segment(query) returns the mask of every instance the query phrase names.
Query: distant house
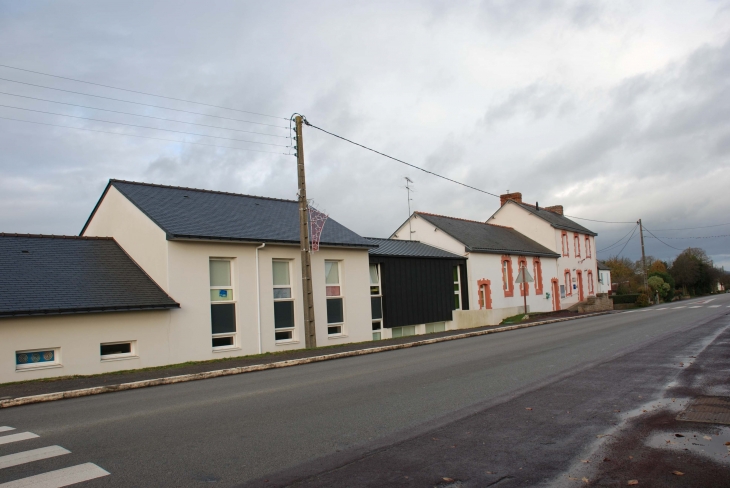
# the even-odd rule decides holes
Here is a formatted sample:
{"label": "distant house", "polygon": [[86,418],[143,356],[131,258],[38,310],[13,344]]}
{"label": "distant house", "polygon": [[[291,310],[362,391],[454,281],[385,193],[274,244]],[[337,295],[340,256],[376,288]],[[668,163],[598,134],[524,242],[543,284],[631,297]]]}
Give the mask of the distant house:
{"label": "distant house", "polygon": [[609,267],[599,261],[597,262],[598,276],[598,293],[606,293],[610,295],[612,293],[611,278],[611,271]]}
{"label": "distant house", "polygon": [[[391,237],[396,239],[407,240],[412,238],[457,255],[467,258],[466,273],[460,270],[453,283],[469,290],[468,300],[456,308],[467,310],[470,303],[472,310],[501,310],[499,317],[479,318],[475,325],[489,325],[485,320],[498,323],[501,318],[523,312],[526,297],[528,311],[542,312],[560,309],[560,303],[551,292],[550,277],[554,276],[559,255],[551,249],[510,227],[415,211],[410,217]],[[534,281],[523,285],[515,283],[519,272],[523,267]]]}
{"label": "distant house", "polygon": [[370,284],[373,340],[444,331],[456,327],[453,321],[453,311],[469,307],[468,281],[460,281],[460,276],[466,276],[466,258],[416,241],[389,239],[367,238],[379,247],[369,249],[370,271]]}
{"label": "distant house", "polygon": [[168,338],[172,318],[180,305],[149,277],[112,238],[0,234],[0,368],[0,383],[52,376],[101,373],[115,370],[155,366],[172,362]]}
{"label": "distant house", "polygon": [[566,308],[596,294],[596,285],[597,265],[595,247],[595,239],[596,233],[573,221],[563,215],[563,207],[560,205],[545,207],[523,203],[521,192],[500,195],[501,207],[486,221],[492,224],[507,225],[537,242],[559,256],[557,260],[557,276],[552,285],[553,293],[560,294],[561,307]]}

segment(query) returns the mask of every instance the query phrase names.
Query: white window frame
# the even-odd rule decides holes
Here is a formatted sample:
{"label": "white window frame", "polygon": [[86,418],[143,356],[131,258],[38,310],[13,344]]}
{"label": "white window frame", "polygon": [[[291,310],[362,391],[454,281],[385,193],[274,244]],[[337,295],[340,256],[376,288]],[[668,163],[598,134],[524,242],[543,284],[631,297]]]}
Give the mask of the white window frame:
{"label": "white window frame", "polygon": [[[370,278],[370,292],[371,300],[373,296],[374,297],[379,297],[381,301],[381,317],[382,315],[382,280],[381,269],[380,264],[372,264],[371,262],[370,266],[375,266],[377,271],[377,275],[378,279],[374,284]],[[381,340],[383,331],[383,319],[382,317],[379,319],[372,319],[372,334],[373,340]],[[372,287],[378,286],[378,293],[373,293]],[[378,324],[378,329],[375,329],[376,324]],[[376,335],[378,336],[376,339]]]}
{"label": "white window frame", "polygon": [[505,291],[509,291],[509,264],[508,260],[504,259],[503,261],[502,259],[502,272],[503,290]]}
{"label": "white window frame", "polygon": [[118,341],[112,342],[100,343],[100,348],[102,346],[122,344],[130,344],[130,352],[128,353],[102,355],[100,352],[100,359],[102,362],[111,361],[121,360],[134,359],[139,357],[137,351],[137,340],[128,340],[126,341]]}
{"label": "white window frame", "polygon": [[[342,300],[342,322],[336,323],[332,323],[326,322],[328,338],[333,338],[346,337],[347,335],[345,326],[346,318],[346,312],[345,293],[344,291],[342,269],[343,268],[341,260],[325,260],[325,273],[327,263],[333,263],[337,265],[338,277],[338,284],[326,283],[326,275],[325,277],[325,296],[326,300],[334,299],[338,299]],[[339,286],[340,296],[328,296],[326,292],[326,288],[330,286]],[[330,327],[339,327],[339,332],[330,333]]]}
{"label": "white window frame", "polygon": [[454,290],[454,296],[458,296],[459,302],[459,306],[452,310],[463,310],[463,302],[462,304],[463,299],[461,291],[461,270],[459,265],[453,266],[456,270],[456,281],[453,282],[457,289]]}
{"label": "white window frame", "polygon": [[[44,348],[39,348],[15,351],[14,355],[16,370],[17,372],[38,370],[43,369],[57,368],[62,367],[62,364],[60,356],[60,347],[46,347]],[[17,355],[22,354],[29,354],[46,352],[49,351],[53,351],[54,355],[54,361],[38,362],[32,362],[24,364],[17,364]]]}
{"label": "white window frame", "polygon": [[[229,262],[230,282],[230,286],[216,286],[210,285],[210,270],[209,273],[209,290],[231,289],[232,300],[213,301],[210,297],[210,290],[209,293],[209,298],[211,306],[215,306],[225,304],[234,304],[236,331],[227,333],[211,334],[211,345],[213,352],[216,352],[240,349],[238,342],[238,310],[236,296],[236,290],[234,285],[235,267],[234,258],[213,257],[209,257],[209,261],[224,261]],[[213,339],[230,338],[232,338],[232,342],[230,345],[216,346],[212,346]]]}
{"label": "white window frame", "polygon": [[[292,302],[293,314],[294,322],[292,327],[284,328],[278,328],[274,327],[274,331],[275,344],[287,344],[300,342],[298,340],[296,321],[297,323],[295,291],[292,281],[292,259],[272,259],[272,296],[275,289],[280,289],[289,288],[290,292],[290,298],[273,298],[273,302]],[[288,267],[289,285],[273,285],[273,269],[274,263],[286,263]],[[291,334],[289,338],[281,339],[276,340],[276,333],[280,333],[282,332],[288,332]],[[275,327],[275,317],[274,319],[274,325]]]}

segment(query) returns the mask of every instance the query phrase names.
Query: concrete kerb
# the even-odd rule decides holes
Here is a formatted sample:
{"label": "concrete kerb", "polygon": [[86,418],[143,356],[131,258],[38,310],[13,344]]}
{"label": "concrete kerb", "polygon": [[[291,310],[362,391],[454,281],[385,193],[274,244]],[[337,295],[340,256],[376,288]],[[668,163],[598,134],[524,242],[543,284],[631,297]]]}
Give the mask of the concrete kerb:
{"label": "concrete kerb", "polygon": [[330,354],[263,364],[239,367],[154,379],[104,386],[79,389],[53,393],[14,398],[0,401],[0,408],[7,408],[17,406],[61,400],[121,391],[200,380],[294,366],[350,357],[415,347],[449,341],[526,328],[613,313],[610,311],[604,311],[573,317],[568,317],[471,332],[405,343]]}

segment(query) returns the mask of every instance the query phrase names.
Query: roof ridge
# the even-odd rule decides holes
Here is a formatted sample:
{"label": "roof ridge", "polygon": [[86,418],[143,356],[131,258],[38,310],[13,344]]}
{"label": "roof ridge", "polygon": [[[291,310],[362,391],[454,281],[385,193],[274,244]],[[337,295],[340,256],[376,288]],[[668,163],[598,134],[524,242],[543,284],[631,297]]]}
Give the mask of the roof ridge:
{"label": "roof ridge", "polygon": [[157,184],[116,179],[113,178],[108,181],[111,183],[122,183],[145,186],[181,190],[200,192],[225,195],[234,196],[253,198],[266,200],[277,201],[292,203],[298,203],[297,200],[293,200],[253,195],[212,190],[178,186]]}
{"label": "roof ridge", "polygon": [[363,237],[363,238],[371,240],[382,240],[400,242],[421,243],[421,241],[415,240],[405,240],[388,238],[372,237],[361,236]]}
{"label": "roof ridge", "polygon": [[0,233],[0,237],[15,237],[38,238],[49,238],[60,239],[83,240],[114,240],[114,237],[90,236],[62,235],[32,234],[10,233]]}
{"label": "roof ridge", "polygon": [[424,215],[427,215],[445,218],[462,221],[481,224],[515,230],[513,229],[515,228],[506,226],[494,224],[491,224],[487,222],[473,220],[455,217],[448,216],[439,214],[430,213],[426,212],[417,211],[413,213]]}

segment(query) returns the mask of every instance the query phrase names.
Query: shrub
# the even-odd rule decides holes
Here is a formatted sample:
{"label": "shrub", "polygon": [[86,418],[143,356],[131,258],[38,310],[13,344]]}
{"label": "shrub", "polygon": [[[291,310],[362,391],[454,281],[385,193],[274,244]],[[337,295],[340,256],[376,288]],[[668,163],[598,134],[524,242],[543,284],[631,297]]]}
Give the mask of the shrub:
{"label": "shrub", "polygon": [[626,294],[622,295],[612,295],[611,297],[613,300],[614,304],[632,304],[636,303],[639,294]]}
{"label": "shrub", "polygon": [[639,294],[637,298],[635,303],[640,307],[645,307],[649,305],[649,298],[647,294],[643,293]]}

